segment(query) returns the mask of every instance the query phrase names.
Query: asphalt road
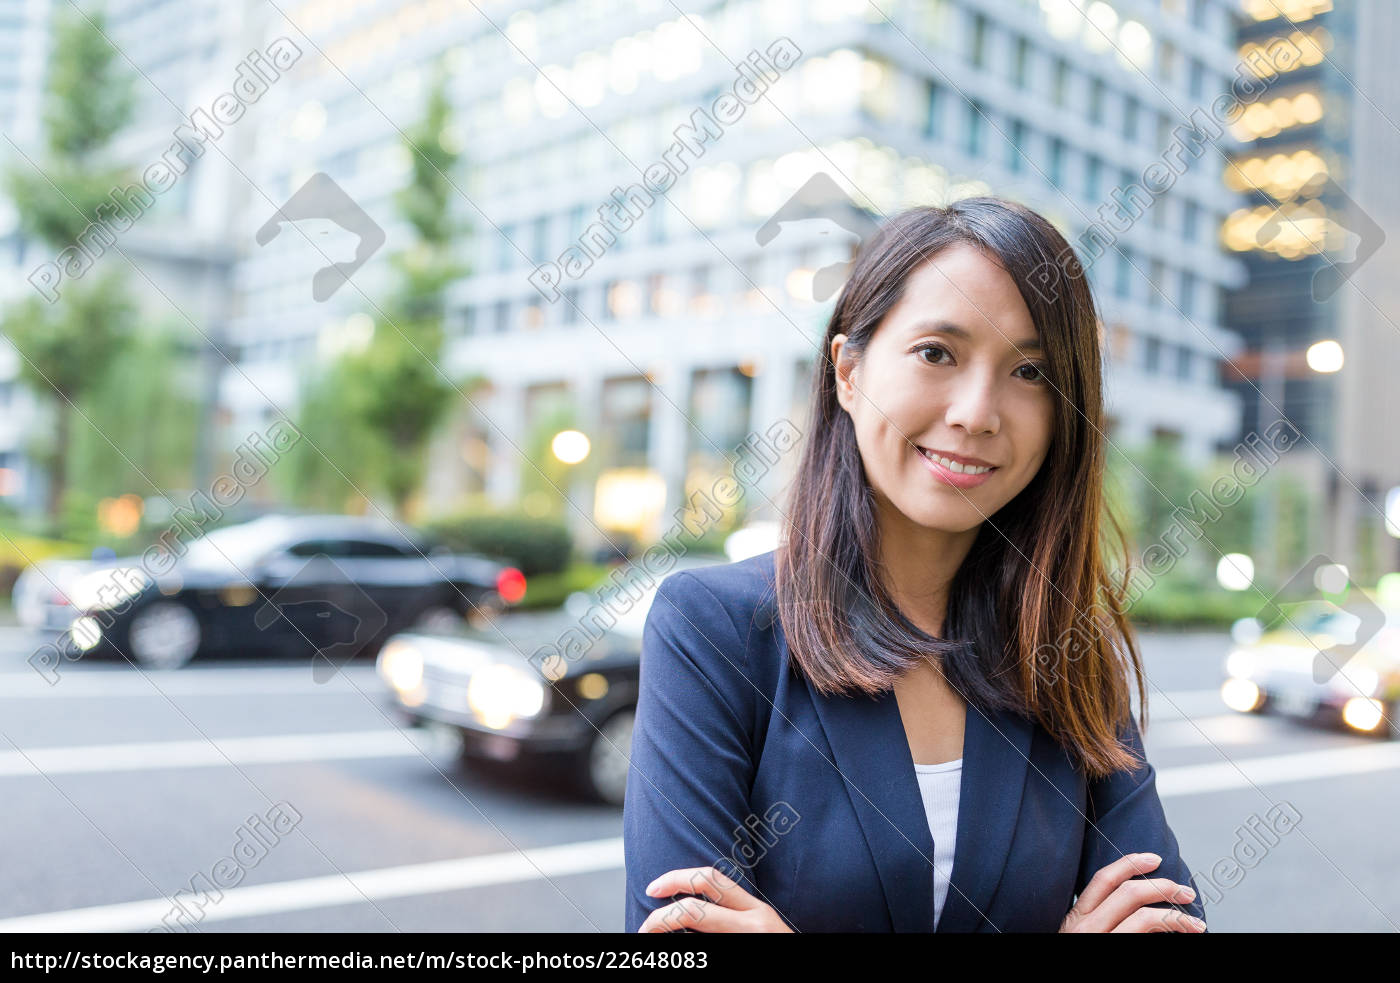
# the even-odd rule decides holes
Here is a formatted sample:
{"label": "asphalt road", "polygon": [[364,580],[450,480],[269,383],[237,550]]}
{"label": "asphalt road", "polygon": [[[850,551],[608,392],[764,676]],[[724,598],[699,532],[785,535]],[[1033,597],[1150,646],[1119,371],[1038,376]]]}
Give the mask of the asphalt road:
{"label": "asphalt road", "polygon": [[[434,931],[622,931],[624,883],[620,809],[584,803],[537,780],[465,771],[442,744],[398,730],[369,664],[357,664],[321,685],[305,665],[220,662],[147,675],[123,665],[72,666],[51,686],[25,663],[40,639],[17,628],[0,628],[0,802],[7,832],[0,874],[0,931],[146,931],[164,923],[203,932]],[[1400,802],[1400,744],[1326,731],[1275,718],[1233,715],[1215,694],[1228,641],[1222,633],[1143,635],[1152,693],[1146,742],[1170,821],[1206,898],[1213,931],[1393,931],[1400,927],[1400,841],[1392,835]],[[226,888],[201,906],[188,891],[202,878]],[[176,897],[193,913],[170,918]],[[1266,847],[1249,830],[1264,828]]]}

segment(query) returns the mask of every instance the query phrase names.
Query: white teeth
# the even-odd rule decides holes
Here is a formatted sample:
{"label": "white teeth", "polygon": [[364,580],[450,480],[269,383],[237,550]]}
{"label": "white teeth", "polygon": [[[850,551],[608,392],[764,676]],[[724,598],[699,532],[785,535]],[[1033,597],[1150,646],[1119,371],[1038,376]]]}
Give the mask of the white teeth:
{"label": "white teeth", "polygon": [[983,474],[993,469],[989,467],[978,467],[967,465],[924,451],[925,455],[936,461],[954,473]]}

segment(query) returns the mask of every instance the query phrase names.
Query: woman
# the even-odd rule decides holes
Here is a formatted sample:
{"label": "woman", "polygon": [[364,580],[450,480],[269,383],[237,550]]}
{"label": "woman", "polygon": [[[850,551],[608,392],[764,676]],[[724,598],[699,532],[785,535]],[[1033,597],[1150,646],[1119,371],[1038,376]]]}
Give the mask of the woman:
{"label": "woman", "polygon": [[1122,607],[1127,580],[1112,582],[1101,554],[1101,517],[1126,544],[1102,497],[1105,446],[1098,318],[1092,294],[1069,244],[1043,217],[1012,201],[980,196],[891,218],[861,249],[830,319],[812,394],[812,415],[777,551],[735,563],[678,572],[664,579],[646,621],[624,822],[628,931],[1204,931],[1203,911],[1163,812],[1130,708],[1130,674],[1145,696],[1141,659]]}

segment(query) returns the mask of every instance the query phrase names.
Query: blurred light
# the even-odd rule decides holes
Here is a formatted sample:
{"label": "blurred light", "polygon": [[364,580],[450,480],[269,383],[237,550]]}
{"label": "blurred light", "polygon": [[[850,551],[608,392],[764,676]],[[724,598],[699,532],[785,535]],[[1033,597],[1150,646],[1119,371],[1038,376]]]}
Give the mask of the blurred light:
{"label": "blurred light", "polygon": [[551,443],[551,449],[557,459],[566,464],[577,464],[586,458],[590,450],[590,442],[588,437],[580,431],[570,429],[562,431],[556,434]]}
{"label": "blurred light", "polygon": [[594,518],[602,528],[634,532],[640,535],[651,525],[664,508],[666,497],[666,483],[658,473],[648,468],[615,468],[600,475],[595,486]]}
{"label": "blurred light", "polygon": [[724,541],[724,552],[729,561],[734,562],[774,550],[779,544],[781,529],[779,523],[770,521],[752,523],[730,534]]}
{"label": "blurred light", "polygon": [[74,644],[82,651],[89,651],[101,641],[101,628],[99,623],[96,619],[89,616],[84,616],[76,619],[69,628],[69,635]]}
{"label": "blurred light", "polygon": [[499,573],[496,580],[496,591],[505,602],[511,604],[518,603],[525,595],[527,588],[527,581],[520,569],[509,567]]}
{"label": "blurred light", "polygon": [[1126,20],[1119,31],[1119,62],[1128,62],[1128,67],[1147,68],[1150,63],[1153,40],[1150,31],[1140,22],[1133,20]]}
{"label": "blurred light", "polygon": [[1261,623],[1257,618],[1247,617],[1236,620],[1231,626],[1230,633],[1232,640],[1240,645],[1252,645],[1260,639],[1263,631]]}
{"label": "blurred light", "polygon": [[1226,663],[1226,672],[1231,677],[1246,679],[1251,678],[1257,661],[1255,654],[1243,649],[1235,649],[1228,655]]}
{"label": "blurred light", "polygon": [[[1393,537],[1400,538],[1400,485],[1388,490],[1386,495],[1385,514],[1385,524],[1387,533]],[[1397,604],[1400,604],[1400,574],[1390,573],[1381,578],[1382,583],[1389,581],[1397,592]]]}
{"label": "blurred light", "polygon": [[1368,732],[1377,728],[1384,718],[1384,707],[1379,699],[1357,697],[1349,700],[1344,704],[1342,715],[1343,719],[1347,725],[1359,731]]}
{"label": "blurred light", "polygon": [[1333,0],[1244,0],[1244,12],[1256,21],[1265,21],[1281,17],[1295,23],[1307,20],[1333,9]]}
{"label": "blurred light", "polygon": [[745,359],[739,363],[738,368],[739,372],[744,375],[751,378],[756,377],[762,369],[762,365],[761,361],[750,359]]}
{"label": "blurred light", "polygon": [[1347,588],[1350,582],[1348,568],[1343,564],[1327,564],[1321,566],[1314,572],[1313,579],[1314,584],[1323,594],[1334,595],[1343,593]]}
{"label": "blurred light", "polygon": [[1231,553],[1221,557],[1217,564],[1216,575],[1218,583],[1226,590],[1241,591],[1249,588],[1254,580],[1254,564],[1250,556],[1240,553]]}
{"label": "blurred light", "polygon": [[1107,51],[1113,44],[1113,39],[1118,23],[1118,14],[1109,4],[1098,0],[1088,6],[1085,16],[1087,20],[1083,37],[1086,47],[1093,51]]}
{"label": "blurred light", "polygon": [[589,673],[580,677],[577,683],[577,691],[582,698],[589,700],[598,700],[608,693],[609,685],[606,677],[599,673]]}
{"label": "blurred light", "polygon": [[139,496],[129,493],[117,498],[105,498],[98,503],[98,522],[101,529],[121,538],[125,538],[133,534],[139,527],[144,508],[144,500]]}
{"label": "blurred light", "polygon": [[608,304],[610,312],[619,319],[636,316],[641,310],[641,295],[639,287],[633,282],[629,280],[623,280],[613,285],[608,294]]}
{"label": "blurred light", "polygon": [[496,663],[478,670],[472,674],[467,687],[467,701],[473,712],[482,723],[494,729],[502,729],[518,718],[531,718],[538,715],[544,704],[544,685],[539,677],[505,663]]}
{"label": "blurred light", "polygon": [[1340,344],[1334,340],[1324,340],[1313,344],[1307,349],[1306,356],[1307,363],[1312,370],[1321,373],[1330,373],[1338,371],[1344,366],[1344,353]]}
{"label": "blurred light", "polygon": [[1262,694],[1258,686],[1249,680],[1234,678],[1226,680],[1221,689],[1221,697],[1226,706],[1238,712],[1251,712],[1259,706]]}
{"label": "blurred light", "polygon": [[397,692],[401,694],[416,690],[423,680],[423,658],[415,647],[408,643],[400,640],[391,642],[385,646],[380,663],[381,676]]}

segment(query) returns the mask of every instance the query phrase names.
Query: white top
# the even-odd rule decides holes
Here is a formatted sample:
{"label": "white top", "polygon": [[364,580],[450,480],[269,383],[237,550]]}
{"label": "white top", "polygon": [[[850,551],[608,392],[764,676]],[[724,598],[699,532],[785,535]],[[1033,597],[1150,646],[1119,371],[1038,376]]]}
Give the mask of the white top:
{"label": "white top", "polygon": [[935,910],[934,925],[935,929],[947,894],[954,857],[962,762],[961,758],[949,762],[936,764],[913,764],[934,844]]}

